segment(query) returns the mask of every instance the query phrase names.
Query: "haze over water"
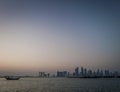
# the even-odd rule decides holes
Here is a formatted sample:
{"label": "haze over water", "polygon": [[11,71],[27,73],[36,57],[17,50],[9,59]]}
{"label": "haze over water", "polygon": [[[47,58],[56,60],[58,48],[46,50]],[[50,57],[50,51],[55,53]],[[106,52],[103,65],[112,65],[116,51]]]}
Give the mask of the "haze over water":
{"label": "haze over water", "polygon": [[73,0],[68,1],[68,0],[62,1],[64,0],[58,1],[53,0],[51,1],[43,0],[37,1],[39,0],[1,0],[0,3],[0,73],[19,72],[36,72],[41,71],[54,72],[58,70],[67,70],[71,71],[77,66],[81,66],[93,69],[93,70],[99,68],[104,70],[105,69],[115,70],[119,71],[120,69],[119,64],[120,66],[120,2],[117,0],[101,0],[103,1],[93,0],[90,1],[86,0],[77,0],[73,1]]}

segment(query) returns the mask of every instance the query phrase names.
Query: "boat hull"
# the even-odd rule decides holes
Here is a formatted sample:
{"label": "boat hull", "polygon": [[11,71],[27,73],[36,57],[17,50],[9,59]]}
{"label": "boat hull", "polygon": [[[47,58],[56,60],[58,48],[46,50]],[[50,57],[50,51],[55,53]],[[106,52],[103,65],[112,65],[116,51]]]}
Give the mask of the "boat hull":
{"label": "boat hull", "polygon": [[21,78],[19,77],[8,77],[10,76],[4,78],[7,80],[19,80]]}

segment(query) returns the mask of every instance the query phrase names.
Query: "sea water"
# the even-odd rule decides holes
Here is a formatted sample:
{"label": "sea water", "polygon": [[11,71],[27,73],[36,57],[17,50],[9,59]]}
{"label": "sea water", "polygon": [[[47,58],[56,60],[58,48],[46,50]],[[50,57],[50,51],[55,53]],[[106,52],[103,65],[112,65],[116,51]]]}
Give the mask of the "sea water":
{"label": "sea water", "polygon": [[103,79],[105,78],[101,79],[103,78],[97,79],[87,79],[71,78],[22,78],[19,80],[7,80],[3,78],[0,78],[0,92],[120,92],[120,77],[119,79],[115,78],[111,79],[113,78]]}

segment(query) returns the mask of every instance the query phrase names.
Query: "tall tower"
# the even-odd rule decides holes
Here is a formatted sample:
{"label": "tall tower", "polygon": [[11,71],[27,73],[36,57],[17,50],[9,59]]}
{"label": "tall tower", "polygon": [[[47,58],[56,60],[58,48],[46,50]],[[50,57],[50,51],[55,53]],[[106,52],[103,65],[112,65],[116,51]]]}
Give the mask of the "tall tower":
{"label": "tall tower", "polygon": [[84,74],[84,70],[82,66],[81,68],[81,76],[85,75]]}
{"label": "tall tower", "polygon": [[75,69],[75,76],[77,76],[78,78],[79,74],[79,67],[78,67],[76,68]]}

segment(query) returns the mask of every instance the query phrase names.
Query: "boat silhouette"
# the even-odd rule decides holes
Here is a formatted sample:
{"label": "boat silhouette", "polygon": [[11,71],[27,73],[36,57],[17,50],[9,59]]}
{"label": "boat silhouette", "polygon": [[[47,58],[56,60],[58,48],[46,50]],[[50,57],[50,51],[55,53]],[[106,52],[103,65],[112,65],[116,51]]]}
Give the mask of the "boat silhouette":
{"label": "boat silhouette", "polygon": [[18,76],[5,76],[4,78],[7,80],[19,80],[21,78]]}

